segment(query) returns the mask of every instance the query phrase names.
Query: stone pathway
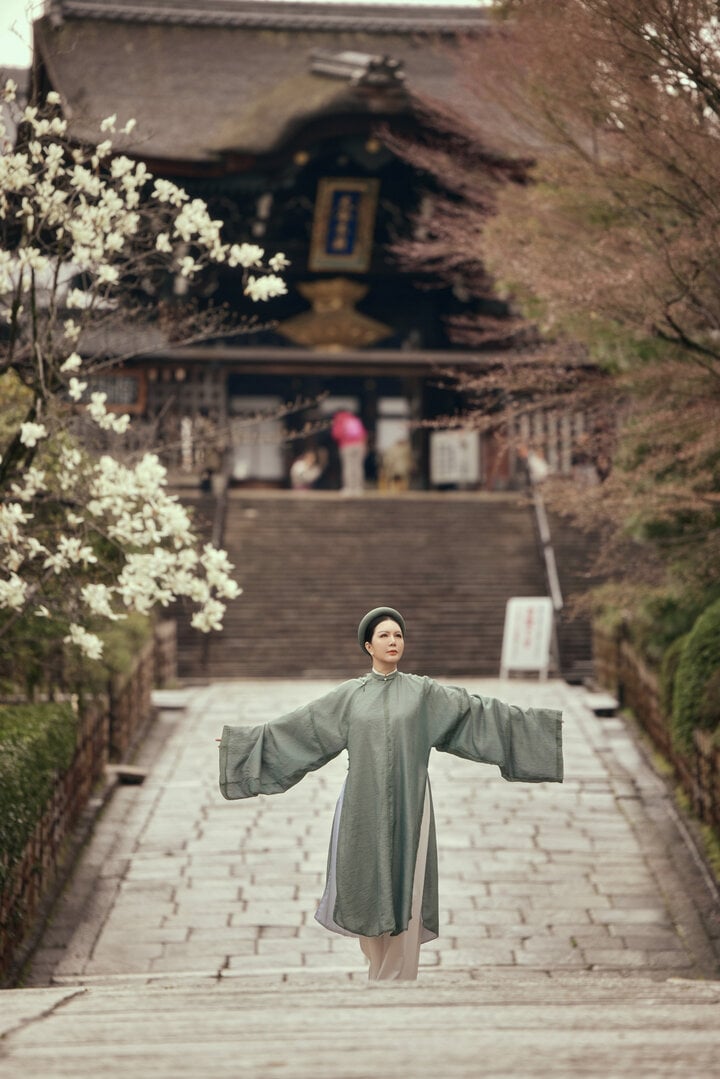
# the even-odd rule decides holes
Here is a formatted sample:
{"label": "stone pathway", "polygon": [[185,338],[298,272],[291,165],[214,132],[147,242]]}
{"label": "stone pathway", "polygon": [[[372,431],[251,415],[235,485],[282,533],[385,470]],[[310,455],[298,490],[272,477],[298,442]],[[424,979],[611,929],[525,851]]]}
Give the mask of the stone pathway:
{"label": "stone pathway", "polygon": [[423,949],[419,981],[411,983],[368,983],[356,941],[330,935],[312,920],[322,887],[331,817],[345,767],[338,759],[282,796],[225,803],[217,792],[217,736],[224,722],[255,724],[324,692],[329,683],[235,682],[158,695],[161,713],[142,754],[150,773],[144,785],[119,787],[108,804],[35,957],[26,987],[0,994],[0,1079],[145,1079],[237,1079],[476,1079],[549,1079],[660,1079],[677,1075],[715,1079],[720,1058],[719,907],[710,881],[665,790],[619,719],[597,719],[586,706],[584,691],[563,684],[466,680],[468,688],[525,704],[561,705],[565,711],[566,782],[562,785],[505,784],[493,769],[435,753],[431,765],[440,847],[441,937]]}
{"label": "stone pathway", "polygon": [[[256,725],[327,691],[329,682],[241,681],[159,694],[160,717],[143,755],[150,772],[143,786],[118,787],[45,934],[25,984],[65,986],[148,982],[197,977],[293,982],[319,976],[339,982],[365,981],[364,963],[355,940],[329,934],[314,922],[313,913],[322,891],[332,813],[345,770],[344,754],[282,796],[226,803],[217,791],[217,737],[224,723]],[[566,782],[562,785],[507,784],[491,769],[436,752],[430,759],[440,860],[440,939],[421,949],[421,978],[479,978],[515,970],[555,977],[571,972],[713,979],[720,974],[720,927],[713,897],[661,781],[653,774],[620,719],[597,719],[585,704],[585,691],[560,682],[462,680],[469,689],[526,705],[533,703],[564,708]]]}

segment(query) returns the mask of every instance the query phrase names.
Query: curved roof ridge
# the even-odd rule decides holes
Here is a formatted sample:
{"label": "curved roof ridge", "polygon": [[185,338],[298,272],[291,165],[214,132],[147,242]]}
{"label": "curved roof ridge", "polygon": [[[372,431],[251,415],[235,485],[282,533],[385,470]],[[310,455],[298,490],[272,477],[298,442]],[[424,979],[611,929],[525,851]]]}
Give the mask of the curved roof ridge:
{"label": "curved roof ridge", "polygon": [[289,3],[279,0],[149,0],[53,0],[49,14],[55,19],[76,18],[121,21],[125,22],[244,27],[256,29],[349,31],[356,30],[379,33],[428,33],[441,34],[476,31],[487,25],[488,17],[482,10],[462,5],[426,7],[411,3],[399,5],[327,4],[308,2]]}

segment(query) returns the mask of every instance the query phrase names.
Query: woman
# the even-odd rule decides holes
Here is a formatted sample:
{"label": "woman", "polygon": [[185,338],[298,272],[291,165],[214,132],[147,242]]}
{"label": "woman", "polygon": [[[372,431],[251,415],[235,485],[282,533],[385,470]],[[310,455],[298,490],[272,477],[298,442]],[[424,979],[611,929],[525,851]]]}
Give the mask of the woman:
{"label": "woman", "polygon": [[358,626],[358,643],[373,660],[370,674],[346,681],[323,697],[283,717],[255,728],[225,726],[220,743],[220,790],[228,800],[282,792],[347,748],[349,761],[348,775],[336,809],[331,838],[326,887],[316,917],[329,930],[358,937],[369,964],[369,979],[416,979],[420,944],[438,936],[437,858],[434,822],[427,767],[431,747],[479,762],[496,764],[507,781],[562,781],[561,712],[554,710],[522,709],[397,670],[405,645],[405,621],[399,612],[387,606],[368,611]]}
{"label": "woman", "polygon": [[342,480],[342,493],[349,495],[362,495],[364,488],[364,461],[366,453],[367,432],[360,418],[350,412],[344,410],[336,413],[331,424],[331,435],[338,445],[341,460]]}

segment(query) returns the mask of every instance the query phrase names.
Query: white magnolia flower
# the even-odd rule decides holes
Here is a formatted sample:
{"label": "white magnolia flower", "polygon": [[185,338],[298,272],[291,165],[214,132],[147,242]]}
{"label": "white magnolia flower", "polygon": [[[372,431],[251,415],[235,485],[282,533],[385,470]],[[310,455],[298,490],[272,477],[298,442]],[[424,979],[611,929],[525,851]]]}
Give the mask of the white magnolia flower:
{"label": "white magnolia flower", "polygon": [[69,634],[63,639],[65,643],[73,644],[79,648],[88,658],[97,660],[101,658],[103,650],[103,643],[99,637],[95,634],[87,631],[81,626],[76,624],[71,624],[69,628]]}
{"label": "white magnolia flower", "polygon": [[88,412],[94,421],[102,426],[104,420],[107,416],[107,412],[105,404],[108,393],[97,391],[92,393],[90,401],[86,407]]}
{"label": "white magnolia flower", "polygon": [[113,284],[117,282],[119,278],[119,273],[117,268],[104,264],[99,267],[97,274],[97,280],[99,284]]}
{"label": "white magnolia flower", "polygon": [[45,555],[48,553],[47,548],[36,539],[36,537],[31,536],[26,538],[25,545],[26,556],[30,560],[41,555]]}
{"label": "white magnolia flower", "polygon": [[93,300],[92,294],[76,288],[73,288],[68,294],[66,301],[67,308],[86,309],[92,306]]}
{"label": "white magnolia flower", "polygon": [[134,160],[124,155],[119,155],[113,158],[110,168],[112,178],[119,179],[133,173],[135,166]]}
{"label": "white magnolia flower", "polygon": [[15,572],[20,569],[24,561],[24,557],[22,553],[19,549],[9,549],[5,554],[5,569],[9,571]]}
{"label": "white magnolia flower", "polygon": [[35,247],[30,245],[20,249],[17,256],[17,264],[21,271],[27,268],[32,270],[37,274],[44,275],[50,268],[50,260],[40,251]]}
{"label": "white magnolia flower", "polygon": [[257,278],[251,275],[248,279],[244,292],[254,301],[266,301],[272,298],[283,295],[287,293],[287,288],[284,281],[280,278],[272,274],[264,277]]}
{"label": "white magnolia flower", "polygon": [[167,606],[175,597],[165,580],[167,573],[173,569],[173,554],[161,547],[156,547],[149,553],[134,553],[128,556],[126,563],[118,578],[116,592],[127,607],[143,614],[149,613],[155,605]]}
{"label": "white magnolia flower", "polygon": [[230,575],[234,567],[230,561],[226,551],[216,548],[210,544],[203,546],[202,562],[209,585],[215,589],[217,593],[225,598],[235,598],[240,595],[242,591]]}
{"label": "white magnolia flower", "polygon": [[22,541],[22,532],[20,526],[32,519],[32,515],[27,513],[19,503],[1,503],[0,508],[0,541],[9,547],[21,545]]}
{"label": "white magnolia flower", "polygon": [[100,194],[102,189],[102,180],[89,169],[79,164],[75,164],[69,174],[71,186],[80,192],[93,198],[97,198]]}
{"label": "white magnolia flower", "polygon": [[74,377],[71,377],[68,387],[68,393],[72,400],[79,401],[87,387],[88,383],[81,381]]}
{"label": "white magnolia flower", "polygon": [[228,257],[228,265],[231,267],[241,266],[247,269],[261,266],[264,255],[264,249],[255,244],[244,243],[239,245],[235,244],[231,245]]}
{"label": "white magnolia flower", "polygon": [[82,455],[76,447],[61,446],[60,458],[61,466],[65,470],[73,472],[80,468],[82,461]]}
{"label": "white magnolia flower", "polygon": [[162,203],[168,203],[173,206],[179,207],[188,200],[189,196],[185,192],[170,181],[156,177],[152,196]]}
{"label": "white magnolia flower", "polygon": [[125,239],[121,233],[117,231],[109,232],[105,237],[105,248],[106,252],[116,253],[122,250],[125,243]]}
{"label": "white magnolia flower", "polygon": [[19,484],[13,483],[11,487],[12,493],[17,497],[24,501],[31,501],[38,493],[47,490],[46,477],[46,473],[32,466],[26,470],[23,476],[23,483],[22,488]]}
{"label": "white magnolia flower", "polygon": [[[81,358],[77,352],[73,352],[64,362],[59,369],[62,372],[78,371],[82,365],[82,361]],[[66,336],[72,336],[68,331],[69,326],[75,327],[75,324],[70,320],[65,322],[65,332]]]}
{"label": "white magnolia flower", "polygon": [[112,114],[101,121],[100,125],[100,129],[102,132],[109,131],[114,131],[117,118],[117,114]]}
{"label": "white magnolia flower", "polygon": [[[64,334],[67,339],[71,341],[75,341],[78,339],[81,332],[81,327],[76,324],[72,319],[64,320]],[[72,369],[64,365],[61,370],[77,369],[80,365],[81,361],[79,356],[75,352],[72,356],[76,359],[77,363]]]}
{"label": "white magnolia flower", "polygon": [[289,266],[290,262],[283,253],[277,253],[268,260],[268,264],[273,271],[280,272]]}
{"label": "white magnolia flower", "polygon": [[18,576],[16,572],[11,572],[7,579],[0,579],[0,606],[18,611],[22,610],[27,598],[28,592],[28,584]]}
{"label": "white magnolia flower", "polygon": [[84,586],[81,590],[81,594],[83,601],[94,614],[106,617],[113,621],[126,617],[117,613],[112,609],[112,591],[103,583],[92,583]]}
{"label": "white magnolia flower", "polygon": [[179,266],[181,277],[190,278],[198,271],[199,267],[195,260],[191,256],[186,256],[179,261]]}
{"label": "white magnolia flower", "polygon": [[202,609],[194,614],[191,620],[191,626],[204,632],[209,632],[212,630],[220,630],[222,627],[222,617],[226,608],[222,603],[215,599],[209,599]]}
{"label": "white magnolia flower", "polygon": [[112,415],[112,429],[117,433],[122,434],[126,432],[131,422],[131,418],[129,414],[124,414],[120,415]]}
{"label": "white magnolia flower", "polygon": [[39,440],[47,436],[47,430],[44,425],[32,422],[26,422],[21,425],[20,432],[20,439],[21,443],[29,448],[36,446]]}
{"label": "white magnolia flower", "polygon": [[98,562],[91,547],[83,544],[81,540],[75,537],[60,536],[55,553],[48,555],[43,564],[44,568],[53,570],[56,575],[74,565],[86,565]]}
{"label": "white magnolia flower", "polygon": [[163,253],[172,253],[173,248],[167,233],[161,233],[157,236],[155,245],[157,250]]}
{"label": "white magnolia flower", "polygon": [[66,135],[68,125],[67,121],[59,117],[55,117],[51,119],[47,128],[49,134],[59,136],[61,137]]}

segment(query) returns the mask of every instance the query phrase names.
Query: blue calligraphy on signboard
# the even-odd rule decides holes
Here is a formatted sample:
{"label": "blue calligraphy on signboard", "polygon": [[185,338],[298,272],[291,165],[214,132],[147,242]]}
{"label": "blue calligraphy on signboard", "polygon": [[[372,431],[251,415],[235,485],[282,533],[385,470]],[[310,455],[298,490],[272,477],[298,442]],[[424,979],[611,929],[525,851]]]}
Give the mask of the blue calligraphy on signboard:
{"label": "blue calligraphy on signboard", "polygon": [[345,178],[328,177],[319,179],[317,192],[309,257],[309,268],[316,271],[339,270],[358,273],[366,272],[370,264],[379,184],[377,178]]}
{"label": "blue calligraphy on signboard", "polygon": [[332,194],[325,241],[325,253],[329,255],[350,255],[354,252],[358,233],[358,218],[362,194],[359,190],[336,189]]}

